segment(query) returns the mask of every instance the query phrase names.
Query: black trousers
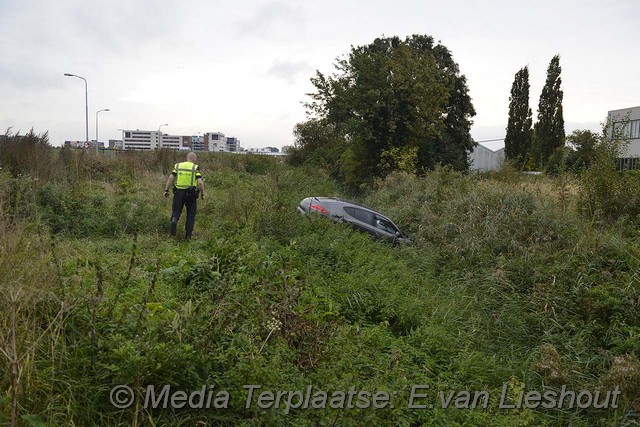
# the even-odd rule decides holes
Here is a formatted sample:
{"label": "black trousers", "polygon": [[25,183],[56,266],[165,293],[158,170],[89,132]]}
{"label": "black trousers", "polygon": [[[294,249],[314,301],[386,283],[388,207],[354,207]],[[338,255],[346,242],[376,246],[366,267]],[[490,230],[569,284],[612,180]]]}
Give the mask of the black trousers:
{"label": "black trousers", "polygon": [[172,206],[172,223],[177,223],[181,215],[183,209],[186,205],[186,211],[187,215],[185,229],[186,238],[190,238],[194,227],[197,207],[197,199],[198,193],[196,189],[189,189],[181,190],[174,187],[173,192],[174,196]]}

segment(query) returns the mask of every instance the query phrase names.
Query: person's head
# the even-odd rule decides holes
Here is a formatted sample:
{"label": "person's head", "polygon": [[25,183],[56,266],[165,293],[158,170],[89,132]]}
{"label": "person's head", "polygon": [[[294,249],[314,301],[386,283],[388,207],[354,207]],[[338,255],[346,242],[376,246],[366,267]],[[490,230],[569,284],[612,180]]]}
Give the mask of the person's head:
{"label": "person's head", "polygon": [[193,152],[189,152],[187,155],[187,161],[191,162],[195,162],[197,159],[197,157],[195,153]]}

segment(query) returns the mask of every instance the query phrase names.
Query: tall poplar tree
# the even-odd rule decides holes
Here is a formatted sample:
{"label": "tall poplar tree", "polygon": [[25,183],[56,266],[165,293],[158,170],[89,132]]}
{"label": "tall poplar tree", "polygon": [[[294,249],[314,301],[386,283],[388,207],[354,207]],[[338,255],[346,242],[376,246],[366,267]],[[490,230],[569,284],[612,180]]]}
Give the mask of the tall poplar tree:
{"label": "tall poplar tree", "polygon": [[561,89],[561,68],[559,63],[560,57],[556,54],[552,59],[547,70],[547,75],[546,82],[540,97],[538,112],[538,121],[535,125],[534,148],[540,166],[545,167],[552,153],[559,147],[563,146],[565,141],[565,135],[562,103],[563,97],[563,92]]}
{"label": "tall poplar tree", "polygon": [[511,160],[516,167],[521,168],[526,160],[530,150],[532,141],[532,112],[529,106],[529,74],[528,67],[524,67],[515,74],[515,78],[512,86],[510,98],[508,124],[506,129],[505,146],[505,155],[506,159]]}

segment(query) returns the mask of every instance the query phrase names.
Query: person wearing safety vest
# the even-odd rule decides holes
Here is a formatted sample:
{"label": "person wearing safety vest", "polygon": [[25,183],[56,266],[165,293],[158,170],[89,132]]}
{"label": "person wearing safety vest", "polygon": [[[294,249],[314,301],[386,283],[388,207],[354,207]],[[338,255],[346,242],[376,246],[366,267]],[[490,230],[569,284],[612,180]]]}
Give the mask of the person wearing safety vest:
{"label": "person wearing safety vest", "polygon": [[175,164],[174,168],[167,180],[164,193],[165,198],[169,199],[169,188],[173,185],[173,195],[171,226],[171,234],[175,236],[177,231],[177,225],[183,209],[186,205],[187,219],[186,217],[185,233],[186,239],[190,239],[192,234],[195,221],[197,202],[198,195],[204,200],[204,188],[202,176],[199,170],[199,166],[194,163],[197,159],[195,153],[191,152],[187,156],[187,161]]}

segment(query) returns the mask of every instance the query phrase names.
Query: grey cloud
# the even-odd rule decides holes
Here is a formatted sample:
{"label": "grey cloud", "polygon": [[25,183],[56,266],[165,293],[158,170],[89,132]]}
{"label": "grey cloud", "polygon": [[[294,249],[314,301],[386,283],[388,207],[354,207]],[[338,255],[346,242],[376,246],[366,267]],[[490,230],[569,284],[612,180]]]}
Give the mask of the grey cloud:
{"label": "grey cloud", "polygon": [[24,90],[31,91],[63,87],[64,79],[62,78],[63,72],[56,70],[52,70],[42,64],[22,58],[18,67],[11,63],[5,64],[0,61],[0,87],[3,91],[20,90]]}
{"label": "grey cloud", "polygon": [[14,50],[45,52],[44,56],[55,59],[115,54],[119,56],[128,55],[136,56],[148,43],[158,40],[170,45],[173,40],[178,40],[183,27],[178,24],[187,10],[185,2],[175,2],[171,0],[143,1],[118,0],[107,2],[89,2],[77,0],[61,0],[54,2],[42,2],[31,0],[25,0],[4,11],[4,15],[0,16],[0,41],[5,42]]}
{"label": "grey cloud", "polygon": [[104,50],[114,53],[130,52],[134,54],[150,42],[157,41],[169,42],[176,41],[180,38],[182,28],[179,24],[181,17],[185,12],[185,6],[182,2],[164,1],[130,1],[95,3],[86,3],[75,12],[72,16],[74,26],[72,30],[90,46],[99,50]]}
{"label": "grey cloud", "polygon": [[294,84],[297,76],[311,70],[312,68],[307,62],[275,61],[268,70],[267,74],[276,78],[283,80],[289,84]]}
{"label": "grey cloud", "polygon": [[239,24],[240,35],[249,35],[261,37],[276,37],[285,36],[294,32],[299,34],[304,31],[306,20],[304,12],[299,6],[294,6],[286,1],[276,0],[263,5],[250,19]]}

